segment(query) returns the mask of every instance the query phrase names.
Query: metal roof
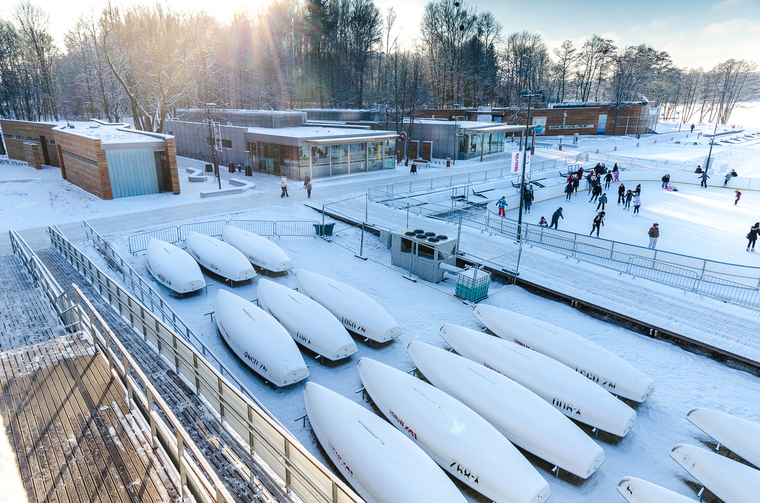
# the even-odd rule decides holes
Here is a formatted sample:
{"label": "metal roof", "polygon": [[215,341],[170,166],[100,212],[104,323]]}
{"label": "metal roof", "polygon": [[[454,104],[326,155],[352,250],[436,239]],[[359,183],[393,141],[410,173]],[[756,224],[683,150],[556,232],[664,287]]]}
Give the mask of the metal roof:
{"label": "metal roof", "polygon": [[398,134],[394,133],[380,133],[382,134],[350,137],[341,137],[322,139],[307,140],[307,144],[318,145],[338,144],[351,143],[361,143],[371,141],[378,141],[398,138]]}

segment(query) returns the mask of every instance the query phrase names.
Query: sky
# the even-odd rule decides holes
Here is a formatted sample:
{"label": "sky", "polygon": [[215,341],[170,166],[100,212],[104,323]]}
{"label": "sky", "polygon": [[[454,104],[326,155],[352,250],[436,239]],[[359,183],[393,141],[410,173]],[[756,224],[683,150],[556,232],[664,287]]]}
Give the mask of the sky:
{"label": "sky", "polygon": [[[559,47],[564,40],[570,39],[579,47],[586,38],[596,34],[611,39],[619,46],[646,44],[669,53],[677,66],[710,68],[729,58],[757,60],[755,48],[760,47],[760,0],[729,0],[717,1],[695,0],[640,0],[635,3],[604,0],[588,0],[581,2],[570,2],[558,0],[544,0],[536,4],[529,2],[508,2],[493,0],[465,1],[467,5],[474,7],[479,11],[491,11],[503,27],[503,34],[526,30],[542,34],[550,48]],[[80,13],[102,8],[103,0],[83,0],[76,2],[63,2],[59,0],[31,0],[50,14],[52,31],[58,41],[62,41],[64,33],[73,23]],[[429,0],[374,0],[384,14],[391,6],[398,12],[397,28],[403,43],[411,43],[418,34],[419,21]],[[164,0],[167,4],[179,10],[209,10],[222,21],[228,20],[235,11],[246,7],[255,12],[272,0],[217,0],[212,3],[202,0]],[[17,1],[0,1],[0,18],[10,19]],[[124,0],[115,4],[132,5],[143,0]]]}

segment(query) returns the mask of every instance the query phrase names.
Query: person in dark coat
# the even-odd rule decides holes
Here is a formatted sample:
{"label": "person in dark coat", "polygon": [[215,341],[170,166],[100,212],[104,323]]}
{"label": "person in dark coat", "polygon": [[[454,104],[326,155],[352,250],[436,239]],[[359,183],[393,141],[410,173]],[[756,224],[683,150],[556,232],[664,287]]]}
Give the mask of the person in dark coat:
{"label": "person in dark coat", "polygon": [[735,198],[735,202],[734,205],[737,205],[741,197],[742,193],[737,189],[735,192],[736,194]]}
{"label": "person in dark coat", "polygon": [[690,132],[693,133],[695,126],[693,123],[690,127]]}
{"label": "person in dark coat", "polygon": [[613,180],[613,176],[612,172],[607,172],[607,173],[604,178],[605,184],[605,189],[609,189],[612,181]]}
{"label": "person in dark coat", "polygon": [[706,171],[705,171],[700,174],[701,181],[700,186],[706,188],[707,188],[707,179],[710,178]]}
{"label": "person in dark coat", "polygon": [[668,185],[670,180],[670,176],[669,174],[665,174],[662,178],[662,188],[666,188]]}
{"label": "person in dark coat", "polygon": [[634,189],[634,193],[639,194],[640,196],[641,190],[641,184],[637,184],[636,188]]}
{"label": "person in dark coat", "polygon": [[606,193],[605,193],[599,198],[598,203],[597,210],[598,212],[601,206],[602,211],[603,210],[605,209],[605,206],[608,201],[608,199],[606,195]]}
{"label": "person in dark coat", "polygon": [[650,240],[648,248],[655,249],[657,240],[659,236],[659,230],[658,223],[654,223],[652,227],[649,229],[648,233]]}
{"label": "person in dark coat", "polygon": [[597,233],[597,237],[599,237],[600,227],[605,225],[604,224],[604,220],[605,212],[601,210],[596,216],[593,221],[592,225],[592,229],[589,235],[592,235],[595,228]]}
{"label": "person in dark coat", "polygon": [[625,187],[623,183],[621,183],[618,189],[618,199],[617,203],[618,205],[625,202]]}
{"label": "person in dark coat", "polygon": [[[755,252],[755,244],[759,234],[760,234],[760,222],[756,222],[751,228],[747,236],[749,243],[748,241],[747,251]],[[749,249],[751,245],[751,250]]]}
{"label": "person in dark coat", "polygon": [[553,213],[551,220],[551,223],[549,227],[550,228],[555,227],[553,228],[558,229],[558,222],[559,218],[565,219],[562,213],[564,208],[560,207]]}
{"label": "person in dark coat", "polygon": [[630,208],[631,202],[634,196],[633,192],[629,189],[626,193],[625,197],[624,208],[626,210],[630,210]]}
{"label": "person in dark coat", "polygon": [[577,193],[581,178],[576,176],[573,180],[572,182],[573,188],[573,192]]}
{"label": "person in dark coat", "polygon": [[532,202],[534,198],[534,194],[532,185],[528,184],[525,188],[523,198],[524,209],[526,213],[530,213]]}
{"label": "person in dark coat", "polygon": [[602,194],[602,189],[601,184],[598,184],[598,183],[593,185],[592,192],[592,196],[589,202],[596,202],[601,194]]}
{"label": "person in dark coat", "polygon": [[703,172],[702,167],[701,169],[701,165],[698,165],[695,171],[695,173],[700,174]]}
{"label": "person in dark coat", "polygon": [[568,183],[565,188],[564,192],[566,193],[566,201],[570,201],[574,190],[574,188],[573,184],[569,183]]}

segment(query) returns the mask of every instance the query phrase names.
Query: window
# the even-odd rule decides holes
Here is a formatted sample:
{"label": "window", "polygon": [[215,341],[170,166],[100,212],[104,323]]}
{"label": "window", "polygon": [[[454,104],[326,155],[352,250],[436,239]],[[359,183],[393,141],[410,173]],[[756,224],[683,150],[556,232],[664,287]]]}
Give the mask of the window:
{"label": "window", "polygon": [[231,140],[226,140],[222,139],[222,147],[225,148],[232,148],[232,144]]}
{"label": "window", "polygon": [[400,249],[401,253],[411,253],[412,249],[413,243],[410,239],[405,238],[401,238],[401,247]]}

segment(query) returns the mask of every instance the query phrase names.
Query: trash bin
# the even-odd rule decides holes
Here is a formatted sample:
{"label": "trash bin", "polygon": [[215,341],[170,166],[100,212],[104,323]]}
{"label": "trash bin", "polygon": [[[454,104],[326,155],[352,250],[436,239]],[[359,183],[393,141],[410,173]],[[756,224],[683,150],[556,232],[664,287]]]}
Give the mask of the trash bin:
{"label": "trash bin", "polygon": [[246,166],[245,169],[245,176],[252,176],[252,167],[250,166]]}
{"label": "trash bin", "polygon": [[411,166],[410,173],[417,173],[417,165],[414,163],[412,163]]}
{"label": "trash bin", "polygon": [[235,167],[234,163],[230,163],[228,169],[229,173],[235,173]]}
{"label": "trash bin", "polygon": [[211,164],[205,164],[205,172],[208,173],[213,173],[213,165]]}
{"label": "trash bin", "polygon": [[334,228],[335,223],[331,223],[327,224],[313,224],[315,229],[315,233],[320,236],[331,236]]}
{"label": "trash bin", "polygon": [[452,160],[448,159],[446,161],[446,167],[450,167],[451,165],[451,161]]}

